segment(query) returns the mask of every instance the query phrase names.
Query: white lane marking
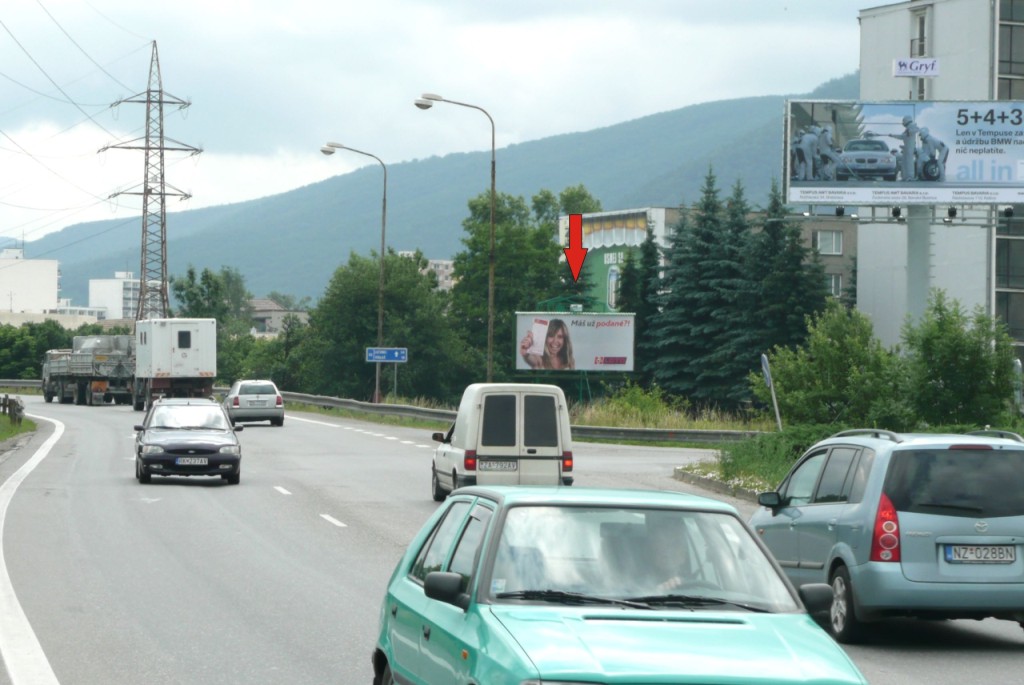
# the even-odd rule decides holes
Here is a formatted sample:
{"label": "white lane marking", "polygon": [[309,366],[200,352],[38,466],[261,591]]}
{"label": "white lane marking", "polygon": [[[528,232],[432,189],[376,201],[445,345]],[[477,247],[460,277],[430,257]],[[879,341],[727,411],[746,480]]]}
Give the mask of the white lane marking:
{"label": "white lane marking", "polygon": [[348,527],[344,523],[327,514],[320,514],[321,518],[338,527],[343,527],[341,528]]}
{"label": "white lane marking", "polygon": [[417,444],[413,441],[408,440],[404,440],[400,443],[407,445],[412,445]]}
{"label": "white lane marking", "polygon": [[143,503],[150,504],[155,503],[161,501],[162,498],[140,497],[139,501]]}
{"label": "white lane marking", "polygon": [[8,507],[18,487],[27,476],[47,456],[64,432],[64,424],[59,421],[27,413],[30,418],[49,422],[55,425],[54,433],[45,441],[31,458],[0,486],[0,651],[12,685],[60,685],[15,594],[3,554],[3,544],[2,535]]}
{"label": "white lane marking", "polygon": [[388,440],[398,440],[398,438],[393,436],[383,436]]}
{"label": "white lane marking", "polygon": [[297,417],[290,414],[289,413],[288,417],[290,421],[297,421],[330,427],[335,428],[339,428],[340,426],[322,421],[315,420]]}
{"label": "white lane marking", "polygon": [[279,486],[274,486],[274,489],[280,493],[284,495],[291,495],[292,493],[283,487]]}

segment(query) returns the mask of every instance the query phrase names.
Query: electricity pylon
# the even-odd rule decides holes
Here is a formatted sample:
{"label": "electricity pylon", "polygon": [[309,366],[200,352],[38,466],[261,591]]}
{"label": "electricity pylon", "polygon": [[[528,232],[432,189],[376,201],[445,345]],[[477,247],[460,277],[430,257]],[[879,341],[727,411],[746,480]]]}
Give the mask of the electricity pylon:
{"label": "electricity pylon", "polygon": [[192,104],[163,91],[156,41],[153,41],[148,87],[145,92],[116,102],[113,106],[123,103],[144,103],[146,107],[146,137],[104,147],[101,151],[111,148],[144,150],[145,155],[144,178],[141,190],[116,192],[109,197],[125,194],[142,196],[143,212],[139,301],[135,320],[167,317],[169,310],[166,240],[166,198],[174,195],[186,200],[192,196],[166,183],[164,169],[164,159],[166,151],[187,152],[190,156],[202,153],[201,149],[164,137],[163,105],[173,105],[183,110]]}

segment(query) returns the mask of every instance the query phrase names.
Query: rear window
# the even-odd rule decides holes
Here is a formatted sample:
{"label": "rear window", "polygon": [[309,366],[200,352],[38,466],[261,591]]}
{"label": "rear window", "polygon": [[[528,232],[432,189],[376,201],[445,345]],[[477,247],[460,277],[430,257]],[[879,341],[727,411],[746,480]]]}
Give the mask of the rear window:
{"label": "rear window", "polygon": [[893,453],[884,488],[897,511],[956,516],[989,518],[1024,515],[1024,450],[964,450],[919,450],[897,451]]}
{"label": "rear window", "polygon": [[273,394],[276,394],[276,389],[272,384],[266,383],[259,384],[250,384],[242,385],[239,390],[239,395]]}
{"label": "rear window", "polygon": [[481,444],[489,446],[514,446],[516,442],[516,396],[511,394],[504,395],[492,394],[484,397],[483,418]]}
{"label": "rear window", "polygon": [[554,397],[549,395],[526,395],[524,399],[524,440],[526,446],[549,447],[556,447],[558,443],[558,432],[557,409]]}

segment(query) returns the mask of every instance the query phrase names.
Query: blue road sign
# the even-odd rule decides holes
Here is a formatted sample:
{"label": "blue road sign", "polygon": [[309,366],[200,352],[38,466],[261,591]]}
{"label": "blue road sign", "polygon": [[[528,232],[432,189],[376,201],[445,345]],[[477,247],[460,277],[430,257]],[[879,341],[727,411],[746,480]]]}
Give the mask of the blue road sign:
{"label": "blue road sign", "polygon": [[366,348],[366,362],[403,363],[407,362],[408,353],[407,348]]}

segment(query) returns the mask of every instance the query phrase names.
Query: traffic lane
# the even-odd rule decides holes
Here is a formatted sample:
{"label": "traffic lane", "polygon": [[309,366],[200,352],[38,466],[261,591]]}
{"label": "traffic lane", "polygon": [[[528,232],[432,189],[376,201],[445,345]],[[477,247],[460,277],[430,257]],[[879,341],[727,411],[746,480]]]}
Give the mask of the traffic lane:
{"label": "traffic lane", "polygon": [[[15,586],[57,674],[64,682],[268,682],[307,683],[369,681],[369,655],[385,582],[413,530],[388,538],[388,528],[369,530],[352,519],[342,527],[322,517],[324,508],[304,497],[286,496],[274,488],[280,465],[274,459],[264,462],[244,451],[242,485],[226,486],[213,479],[155,478],[152,485],[141,486],[134,480],[131,457],[132,424],[137,416],[110,407],[80,409],[67,417],[71,439],[44,461],[18,494],[16,511],[7,526],[18,531],[5,540],[6,559],[16,558]],[[296,489],[300,493],[323,492],[325,484],[345,482],[345,470],[355,475],[372,470],[377,461],[360,455],[380,455],[381,438],[360,434],[331,449],[329,464],[309,464],[309,455],[321,450],[304,446],[304,430],[291,436],[307,468]],[[390,510],[398,496],[379,481],[377,498]],[[354,497],[352,489],[339,496],[328,489],[327,503],[342,504]],[[425,499],[423,513],[415,515],[415,529],[436,505]],[[336,506],[334,520],[344,524],[347,512]],[[372,508],[373,493],[360,493],[363,503]],[[252,430],[250,446],[261,442]],[[62,506],[48,505],[57,496]]]}
{"label": "traffic lane", "polygon": [[965,683],[1024,683],[1021,671],[1021,651],[1024,644],[1024,632],[1015,622],[990,619],[982,620],[931,621],[911,619],[896,619],[872,624],[864,644],[843,646],[872,685],[961,685]]}

